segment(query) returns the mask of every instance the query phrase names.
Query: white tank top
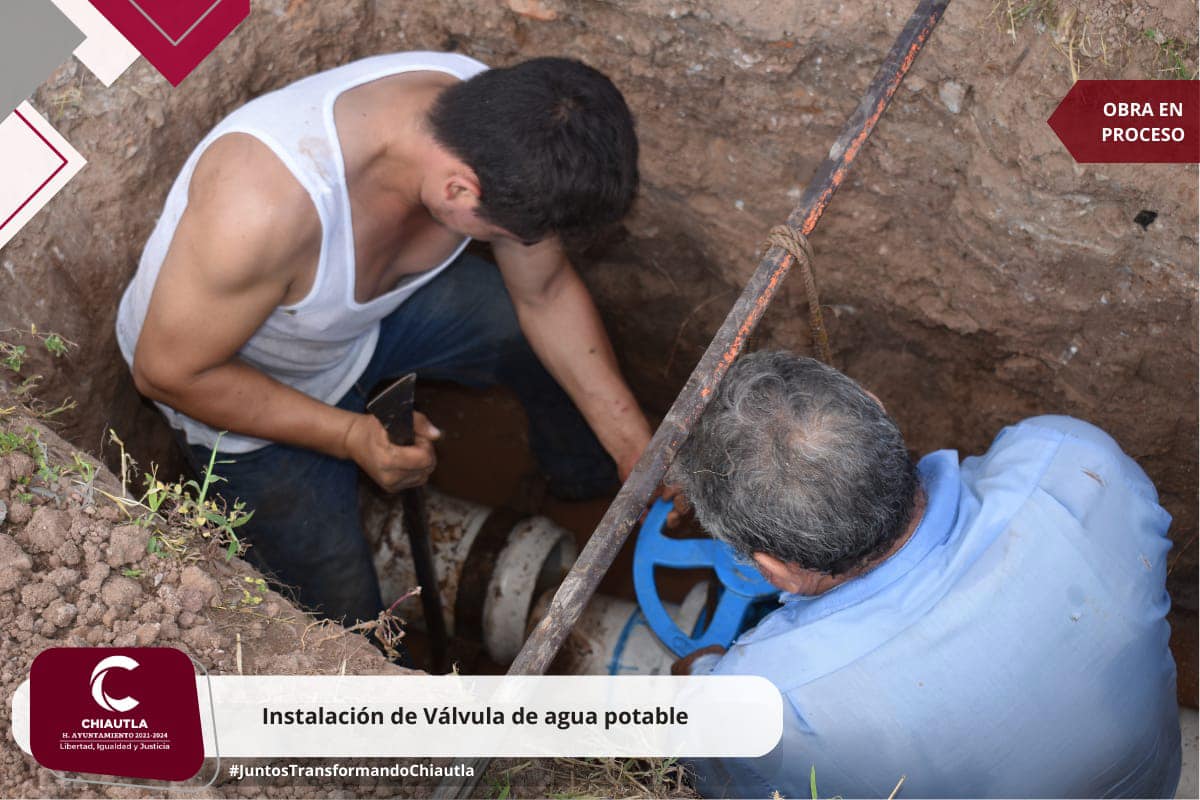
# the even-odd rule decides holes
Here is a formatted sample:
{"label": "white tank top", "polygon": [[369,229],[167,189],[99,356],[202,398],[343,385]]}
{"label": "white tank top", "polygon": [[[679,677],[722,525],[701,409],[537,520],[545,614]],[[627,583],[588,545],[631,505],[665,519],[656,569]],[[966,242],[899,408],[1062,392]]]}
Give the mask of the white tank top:
{"label": "white tank top", "polygon": [[[352,387],[372,357],[379,335],[379,322],[456,259],[469,240],[465,240],[445,262],[408,279],[385,294],[362,304],[355,301],[355,246],[342,152],[334,120],[334,103],[343,92],[368,82],[409,71],[440,71],[465,80],[487,69],[486,65],[460,54],[413,52],[371,57],[317,74],[250,101],[220,122],[196,147],[173,184],[160,217],[144,249],[137,272],[121,299],[116,325],[119,347],[131,365],[154,285],[187,202],[191,177],[202,154],[217,138],[233,132],[251,135],[269,147],[310,195],[322,224],[322,240],[314,283],[308,295],[296,304],[277,307],[239,352],[239,358],[273,378],[325,403],[335,403]],[[219,431],[159,403],[171,426],[183,431],[189,443],[213,447]],[[266,440],[226,433],[219,444],[222,452],[245,453],[271,443]]]}

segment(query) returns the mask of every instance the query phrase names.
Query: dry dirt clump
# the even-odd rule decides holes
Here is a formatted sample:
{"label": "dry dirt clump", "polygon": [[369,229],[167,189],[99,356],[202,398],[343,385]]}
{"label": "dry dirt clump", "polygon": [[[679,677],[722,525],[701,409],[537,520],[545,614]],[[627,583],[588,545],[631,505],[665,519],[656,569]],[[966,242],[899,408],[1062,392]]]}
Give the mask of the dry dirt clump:
{"label": "dry dirt clump", "polygon": [[[240,559],[226,559],[224,548],[201,538],[181,556],[149,553],[150,532],[107,496],[121,496],[120,482],[102,469],[88,480],[74,468],[75,454],[58,436],[36,421],[11,411],[0,419],[0,452],[12,450],[0,457],[0,630],[0,695],[4,697],[2,725],[8,728],[9,701],[38,653],[50,647],[175,647],[191,655],[214,674],[379,674],[407,672],[387,662],[364,638],[327,623],[319,623],[260,582],[262,577]],[[96,790],[65,786],[14,746],[0,748],[0,797],[96,796]],[[207,792],[211,796],[270,794],[288,784],[219,784]],[[326,787],[287,786],[286,795],[327,794]],[[107,796],[141,796],[141,791],[111,788]]]}

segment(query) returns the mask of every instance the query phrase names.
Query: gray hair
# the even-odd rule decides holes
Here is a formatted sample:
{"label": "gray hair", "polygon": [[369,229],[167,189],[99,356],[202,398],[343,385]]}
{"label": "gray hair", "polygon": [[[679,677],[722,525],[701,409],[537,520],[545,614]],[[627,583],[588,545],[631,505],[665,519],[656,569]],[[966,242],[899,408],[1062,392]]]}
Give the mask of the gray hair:
{"label": "gray hair", "polygon": [[855,569],[881,555],[903,534],[911,518],[918,489],[917,473],[896,423],[860,385],[837,370],[811,359],[779,351],[749,354],[735,362],[672,464],[668,480],[683,489],[703,526],[712,536],[728,543],[744,558],[758,551],[806,569],[836,575]]}

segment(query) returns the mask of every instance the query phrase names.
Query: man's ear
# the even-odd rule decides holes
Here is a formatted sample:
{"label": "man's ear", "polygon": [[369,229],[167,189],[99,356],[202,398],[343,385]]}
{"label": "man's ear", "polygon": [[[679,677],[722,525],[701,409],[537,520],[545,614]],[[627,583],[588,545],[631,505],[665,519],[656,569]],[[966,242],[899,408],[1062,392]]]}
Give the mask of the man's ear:
{"label": "man's ear", "polygon": [[444,198],[447,203],[465,210],[473,211],[478,207],[481,191],[477,178],[470,172],[457,171],[450,174],[444,182]]}
{"label": "man's ear", "polygon": [[797,592],[800,587],[799,582],[788,564],[768,554],[756,551],[752,556],[763,575],[771,584],[785,592]]}

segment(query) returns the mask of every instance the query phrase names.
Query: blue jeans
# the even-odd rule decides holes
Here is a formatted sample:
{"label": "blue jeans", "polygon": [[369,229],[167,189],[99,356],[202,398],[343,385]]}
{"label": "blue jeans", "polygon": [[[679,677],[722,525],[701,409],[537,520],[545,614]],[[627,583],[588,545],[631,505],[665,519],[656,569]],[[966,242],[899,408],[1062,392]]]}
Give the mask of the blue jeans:
{"label": "blue jeans", "polygon": [[[528,415],[531,449],[549,480],[550,492],[566,499],[580,499],[616,488],[615,466],[566,394],[541,365],[521,333],[514,310],[497,268],[481,258],[464,255],[381,322],[380,337],[373,358],[353,389],[336,404],[340,408],[363,413],[370,390],[382,380],[415,371],[420,379],[450,381],[479,388],[502,384],[514,390]],[[240,531],[251,545],[246,558],[284,585],[293,586],[302,605],[346,624],[375,618],[384,607],[370,549],[363,534],[357,489],[359,470],[355,463],[297,447],[275,444],[244,454],[217,455],[234,461],[214,469],[226,481],[217,485],[227,504],[239,497],[255,514]],[[197,472],[209,462],[210,449],[194,445],[184,449],[191,465]]]}

